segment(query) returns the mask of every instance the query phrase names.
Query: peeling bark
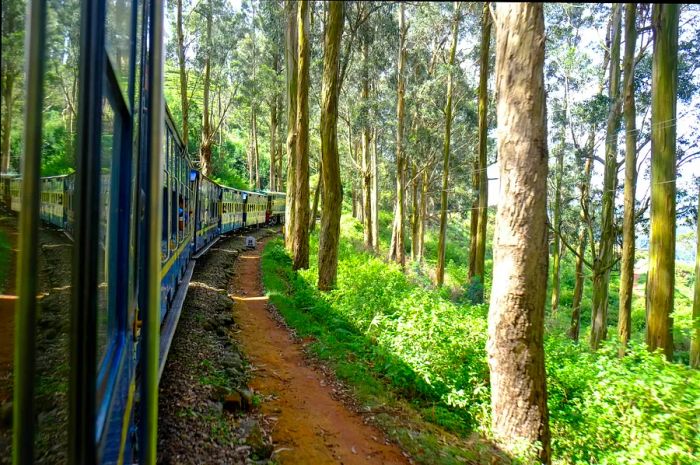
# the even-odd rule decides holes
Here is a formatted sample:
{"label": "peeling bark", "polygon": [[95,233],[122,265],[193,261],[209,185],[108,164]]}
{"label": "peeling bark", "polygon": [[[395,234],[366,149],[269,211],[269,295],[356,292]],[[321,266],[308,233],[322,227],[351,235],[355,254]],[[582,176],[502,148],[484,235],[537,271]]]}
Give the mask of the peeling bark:
{"label": "peeling bark", "polygon": [[674,4],[653,4],[653,14],[654,47],[652,68],[651,165],[651,195],[649,259],[649,268],[647,284],[647,329],[646,340],[649,350],[662,349],[669,361],[673,355],[672,314],[674,302],[675,276],[676,174],[676,130],[674,124],[663,124],[669,121],[675,121],[676,113],[678,62],[678,32],[679,6]]}
{"label": "peeling bark", "polygon": [[319,271],[318,288],[323,291],[333,289],[336,283],[338,255],[338,245],[340,237],[340,221],[342,202],[342,192],[340,178],[340,164],[337,140],[338,99],[340,86],[339,77],[339,52],[343,26],[343,2],[331,2],[328,7],[328,22],[325,35],[321,122],[321,134],[322,156],[321,168],[323,192],[323,202],[319,242]]}
{"label": "peeling bark", "polygon": [[546,210],[548,159],[546,143],[544,80],[544,17],[542,3],[502,3],[496,5],[496,77],[498,136],[498,151],[500,159],[500,193],[494,242],[494,275],[500,278],[492,290],[489,314],[487,352],[489,357],[493,434],[506,450],[511,451],[521,443],[540,444],[539,459],[541,463],[550,463],[551,456],[543,343],[548,254],[547,247]]}

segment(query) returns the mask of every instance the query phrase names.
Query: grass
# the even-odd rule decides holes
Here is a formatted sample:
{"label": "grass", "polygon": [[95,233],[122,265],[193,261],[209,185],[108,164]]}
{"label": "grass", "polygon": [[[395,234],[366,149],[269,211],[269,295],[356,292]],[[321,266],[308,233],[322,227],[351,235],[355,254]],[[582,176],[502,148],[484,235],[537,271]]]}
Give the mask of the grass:
{"label": "grass", "polygon": [[[351,218],[343,216],[337,290],[323,295],[316,290],[317,237],[312,237],[311,270],[292,273],[290,260],[279,241],[268,244],[263,255],[263,280],[271,300],[291,327],[301,336],[316,340],[309,346],[314,355],[334,368],[337,376],[351,387],[355,396],[382,428],[420,463],[459,463],[463,461],[489,461],[488,456],[506,457],[489,444],[490,398],[485,349],[487,305],[471,305],[420,282],[419,274],[407,276],[396,266],[362,252],[362,226]],[[669,364],[634,340],[628,357],[619,360],[614,342],[593,354],[584,343],[574,344],[558,330],[568,315],[564,301],[560,312],[549,321],[545,345],[554,457],[557,463],[695,463],[700,450],[698,430],[700,414],[700,375],[679,364]],[[565,260],[564,281],[568,280],[571,264]],[[634,321],[638,324],[637,308]]]}

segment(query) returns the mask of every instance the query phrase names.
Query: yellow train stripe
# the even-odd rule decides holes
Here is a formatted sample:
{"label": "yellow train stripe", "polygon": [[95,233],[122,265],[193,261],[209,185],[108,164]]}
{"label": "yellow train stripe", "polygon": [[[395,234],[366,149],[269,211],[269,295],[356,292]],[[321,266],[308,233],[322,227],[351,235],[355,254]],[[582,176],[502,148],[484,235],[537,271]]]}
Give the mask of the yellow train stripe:
{"label": "yellow train stripe", "polygon": [[198,231],[197,232],[197,236],[201,236],[202,235],[206,232],[213,228],[218,226],[218,222],[217,222],[203,229],[201,229]]}
{"label": "yellow train stripe", "polygon": [[129,390],[125,413],[123,419],[121,436],[120,447],[117,464],[119,465],[123,465],[124,461],[124,456],[126,444],[128,433],[128,429],[133,402],[134,398],[135,388],[135,381],[130,384]]}
{"label": "yellow train stripe", "polygon": [[161,273],[161,281],[165,277],[179,255],[180,255],[187,245],[191,243],[192,238],[191,234],[185,238],[185,239],[182,245],[179,247],[162,268]]}

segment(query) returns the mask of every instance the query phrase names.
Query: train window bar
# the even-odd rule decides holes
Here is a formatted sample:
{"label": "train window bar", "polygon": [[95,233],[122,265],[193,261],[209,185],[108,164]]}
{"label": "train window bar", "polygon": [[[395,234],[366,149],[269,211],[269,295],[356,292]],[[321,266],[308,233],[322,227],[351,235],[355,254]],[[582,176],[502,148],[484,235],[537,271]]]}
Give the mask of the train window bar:
{"label": "train window bar", "polygon": [[22,167],[23,182],[19,220],[19,250],[17,276],[18,301],[16,307],[16,337],[13,416],[14,421],[13,436],[13,463],[17,465],[30,464],[34,462],[34,389],[36,342],[35,344],[37,277],[34,272],[37,268],[37,254],[39,214],[40,204],[40,166],[41,158],[43,89],[46,18],[46,0],[31,0],[27,10],[27,31],[29,39],[26,54],[27,67],[24,142],[25,146]]}
{"label": "train window bar", "polygon": [[98,250],[99,222],[94,221],[100,210],[101,179],[100,175],[101,127],[105,58],[104,42],[106,9],[103,1],[82,1],[81,6],[81,19],[77,143],[75,189],[75,212],[73,270],[73,288],[82,292],[72,292],[71,325],[71,369],[69,393],[69,463],[90,464],[96,462],[96,350],[96,327]]}

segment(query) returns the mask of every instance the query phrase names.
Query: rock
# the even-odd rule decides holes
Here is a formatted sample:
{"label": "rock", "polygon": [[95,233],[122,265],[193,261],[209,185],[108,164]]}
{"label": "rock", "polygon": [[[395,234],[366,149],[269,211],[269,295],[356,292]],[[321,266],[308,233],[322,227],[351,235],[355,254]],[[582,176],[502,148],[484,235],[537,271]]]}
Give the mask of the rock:
{"label": "rock", "polygon": [[229,393],[228,389],[225,388],[221,386],[214,386],[210,397],[211,400],[217,402],[223,402],[223,401]]}
{"label": "rock", "polygon": [[229,367],[224,369],[227,377],[232,380],[238,380],[242,378],[243,377],[242,370],[243,369],[237,369],[234,367]]}
{"label": "rock", "polygon": [[238,371],[242,371],[243,363],[241,359],[239,354],[235,352],[232,352],[225,355],[221,362],[221,363],[224,368],[232,368]]}
{"label": "rock", "polygon": [[223,409],[231,413],[239,412],[243,410],[243,401],[241,395],[235,391],[228,394],[224,397],[223,405]]}
{"label": "rock", "polygon": [[245,410],[249,410],[253,408],[253,402],[254,396],[252,391],[246,388],[238,389],[238,392],[242,400],[242,404]]}
{"label": "rock", "polygon": [[267,441],[264,433],[258,422],[252,419],[248,419],[241,423],[241,427],[243,434],[246,437],[245,444],[251,447],[251,451],[253,456],[258,459],[267,459],[272,455],[273,449],[271,442]]}
{"label": "rock", "polygon": [[219,324],[227,327],[233,325],[234,321],[233,317],[232,315],[227,313],[228,314],[220,315],[219,318]]}
{"label": "rock", "polygon": [[223,411],[223,404],[220,402],[211,402],[210,400],[209,405],[210,409],[215,412],[219,414],[221,414]]}
{"label": "rock", "polygon": [[57,336],[57,332],[55,328],[51,327],[46,330],[45,336],[47,340],[53,340]]}
{"label": "rock", "polygon": [[11,428],[12,424],[13,406],[12,401],[4,402],[0,408],[0,424],[5,428]]}

